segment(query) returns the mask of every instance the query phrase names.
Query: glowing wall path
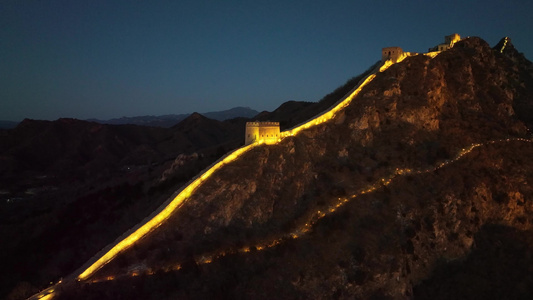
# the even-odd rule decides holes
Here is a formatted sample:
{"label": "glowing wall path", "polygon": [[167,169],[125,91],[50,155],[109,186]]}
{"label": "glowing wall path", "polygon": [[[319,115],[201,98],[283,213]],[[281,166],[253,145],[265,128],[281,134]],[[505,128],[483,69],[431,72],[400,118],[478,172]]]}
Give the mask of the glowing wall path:
{"label": "glowing wall path", "polygon": [[[112,248],[77,276],[77,280],[85,280],[123,251],[129,248],[138,240],[159,226],[170,217],[170,216],[208,177],[223,166],[236,159],[241,155],[256,146],[264,142],[260,141],[238,149],[228,155],[208,169],[193,181],[186,187],[169,203],[156,215],[119,242],[115,244]],[[280,140],[286,137],[295,135],[302,130],[315,126],[333,118],[337,112],[348,106],[352,100],[356,97],[363,87],[375,78],[376,69],[371,74],[364,79],[354,90],[339,103],[331,109],[299,126],[287,131],[282,132]],[[387,69],[393,63],[387,62],[378,70],[381,72]]]}
{"label": "glowing wall path", "polygon": [[[215,260],[231,254],[248,253],[254,250],[259,251],[276,246],[285,241],[299,238],[308,233],[315,224],[321,219],[335,212],[341,207],[351,201],[366,194],[375,192],[391,184],[395,179],[409,175],[418,175],[431,173],[440,169],[448,166],[464,158],[475,149],[489,145],[501,143],[516,142],[520,142],[533,143],[533,139],[519,138],[508,138],[504,139],[493,140],[482,143],[475,143],[461,149],[454,158],[443,161],[431,167],[424,169],[412,169],[410,168],[396,169],[388,175],[375,181],[357,192],[347,197],[338,198],[335,203],[324,209],[316,211],[304,221],[300,222],[300,225],[295,227],[290,233],[280,235],[275,238],[240,248],[226,249],[204,254],[196,258],[196,264],[208,264]],[[181,269],[181,264],[167,266],[167,267],[156,270],[150,268],[142,269],[138,269],[129,273],[117,274],[106,278],[93,280],[92,282],[108,281],[124,277],[137,276],[141,274],[151,275],[160,270],[165,272]]]}
{"label": "glowing wall path", "polygon": [[[282,138],[293,136],[297,134],[302,130],[318,125],[327,121],[331,119],[340,111],[347,107],[351,102],[359,93],[365,85],[366,85],[370,82],[376,77],[376,73],[384,71],[394,64],[392,61],[388,60],[383,63],[380,67],[372,71],[370,75],[365,78],[350,92],[339,102],[335,105],[323,113],[307,121],[306,122],[286,131],[282,132],[281,133]],[[399,58],[397,61],[397,64],[410,55],[411,54],[405,53],[405,55]]]}
{"label": "glowing wall path", "polygon": [[84,280],[111,260],[118,254],[131,246],[131,245],[154,229],[158,227],[169,218],[172,213],[213,173],[223,166],[236,159],[241,155],[249,150],[257,144],[257,143],[237,149],[220,160],[198,177],[192,181],[189,185],[182,189],[178,195],[152,218],[126,237],[126,238],[120,241],[100,258],[78,276],[78,280]]}
{"label": "glowing wall path", "polygon": [[[189,184],[178,191],[179,192],[175,197],[168,200],[149,217],[125,233],[113,244],[109,245],[103,249],[94,257],[72,275],[65,278],[65,282],[74,279],[79,281],[87,279],[97,271],[109,262],[120,253],[130,247],[137,241],[159,226],[170,217],[173,212],[180,207],[201,184],[220,168],[234,160],[257,145],[263,144],[265,141],[261,140],[257,142],[238,149],[232,152],[216,162],[204,172],[198,176]],[[335,105],[325,112],[300,125],[286,131],[280,133],[281,138],[278,142],[287,137],[296,135],[301,131],[323,123],[331,119],[340,111],[349,105],[362,89],[365,86],[375,78],[377,73],[384,71],[394,63],[390,61],[386,61],[381,67],[375,69],[354,88],[351,92]],[[46,290],[29,298],[32,299],[43,299],[43,296],[50,300],[53,296],[54,288],[62,283],[57,283]],[[407,53],[396,62],[400,62],[408,56],[414,55],[414,53]],[[274,242],[265,246],[274,246],[280,242]],[[103,255],[99,254],[105,251]]]}

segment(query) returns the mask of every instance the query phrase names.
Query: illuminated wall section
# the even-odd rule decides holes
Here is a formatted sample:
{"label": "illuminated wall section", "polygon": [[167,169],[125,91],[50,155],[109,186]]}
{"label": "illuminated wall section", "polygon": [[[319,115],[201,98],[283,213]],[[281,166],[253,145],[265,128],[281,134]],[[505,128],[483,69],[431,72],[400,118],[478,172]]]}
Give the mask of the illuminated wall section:
{"label": "illuminated wall section", "polygon": [[454,46],[455,43],[460,41],[461,39],[460,35],[456,33],[453,34],[448,36],[445,36],[445,43],[449,45],[450,48]]}
{"label": "illuminated wall section", "polygon": [[[302,130],[307,129],[313,126],[318,125],[327,121],[331,119],[340,111],[349,105],[353,99],[357,96],[364,86],[373,80],[376,76],[375,71],[363,80],[354,90],[339,103],[333,107],[329,110],[318,116],[294,128],[288,130],[281,133],[282,138],[289,136],[293,136]],[[401,62],[406,58],[413,55],[417,53],[403,52],[403,54],[394,62],[390,60],[385,61],[381,67],[379,68],[379,72],[383,72],[395,63]]]}
{"label": "illuminated wall section", "polygon": [[503,53],[504,50],[507,45],[509,38],[507,37],[504,38],[504,43],[501,49],[500,48],[500,53]]}
{"label": "illuminated wall section", "polygon": [[110,261],[121,252],[128,248],[151,231],[161,225],[164,221],[168,219],[173,212],[206,180],[215,172],[219,169],[237,158],[252,148],[263,143],[270,144],[276,143],[287,137],[296,135],[303,130],[323,123],[331,119],[340,111],[349,105],[362,89],[367,84],[375,78],[377,72],[382,72],[395,63],[400,62],[408,56],[414,55],[414,53],[405,52],[394,62],[387,60],[383,65],[368,76],[347,96],[341,101],[329,110],[318,116],[292,129],[279,133],[279,124],[277,124],[277,131],[279,134],[279,138],[261,138],[259,134],[269,135],[275,133],[276,129],[268,129],[266,125],[262,132],[259,125],[257,130],[253,129],[249,133],[257,132],[259,139],[254,140],[252,143],[236,150],[219,161],[201,175],[194,180],[186,187],[158,213],[151,219],[147,221],[122,240],[116,243],[111,249],[98,259],[80,274],[77,278],[79,280],[85,280]]}
{"label": "illuminated wall section", "polygon": [[106,264],[121,252],[130,247],[131,245],[154,229],[161,225],[161,223],[168,219],[173,212],[213,173],[225,165],[236,159],[241,155],[260,143],[257,143],[237,149],[215,164],[205,172],[194,180],[187,186],[165,207],[156,215],[114,246],[106,253],[78,276],[78,280],[84,280]]}

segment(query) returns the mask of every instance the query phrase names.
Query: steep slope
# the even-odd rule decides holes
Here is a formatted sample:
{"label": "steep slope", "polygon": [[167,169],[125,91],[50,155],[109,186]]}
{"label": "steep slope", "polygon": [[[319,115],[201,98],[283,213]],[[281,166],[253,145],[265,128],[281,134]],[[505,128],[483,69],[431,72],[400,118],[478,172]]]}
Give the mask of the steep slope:
{"label": "steep slope", "polygon": [[[413,297],[413,286],[429,276],[437,265],[441,268],[450,262],[453,268],[471,250],[474,257],[488,248],[496,254],[484,253],[485,257],[477,262],[473,269],[479,275],[467,279],[479,282],[460,291],[457,281],[464,282],[467,278],[458,278],[447,285],[434,280],[429,292],[418,286],[414,299],[431,299],[446,289],[449,296],[442,299],[484,299],[521,298],[517,296],[531,295],[531,280],[528,276],[532,261],[526,256],[532,251],[521,243],[513,244],[513,239],[526,239],[532,233],[530,229],[532,208],[530,201],[533,191],[523,186],[522,178],[531,178],[531,161],[524,156],[533,154],[532,146],[519,143],[512,143],[503,147],[499,145],[475,151],[456,164],[433,173],[402,177],[374,193],[360,194],[334,213],[322,218],[309,233],[297,239],[285,237],[278,246],[264,249],[252,245],[247,252],[220,257],[207,264],[201,263],[202,255],[195,257],[192,251],[181,258],[179,271],[158,268],[137,271],[147,259],[141,254],[136,257],[136,264],[128,265],[127,260],[117,261],[131,274],[138,271],[139,276],[128,276],[109,281],[104,276],[99,283],[78,287],[65,297],[84,299],[112,298],[124,297],[129,299],[194,298],[239,298],[270,299],[274,296],[280,298],[345,299],[397,299]],[[179,246],[190,246],[180,234],[183,229],[177,227],[174,233],[174,247],[162,242],[151,250],[158,260],[175,257]],[[236,242],[234,248],[257,244],[249,231],[233,232],[226,230],[225,235],[240,235],[240,242]],[[496,223],[512,225],[501,230],[515,233],[502,237],[488,237],[487,226]],[[220,247],[224,240],[212,238],[202,240],[203,247]],[[521,266],[510,273],[498,273],[497,266],[503,271],[513,266]],[[482,280],[475,278],[488,269],[493,273],[483,273]],[[327,204],[321,204],[320,209],[327,212]],[[487,282],[500,282],[499,286],[490,284],[489,290]],[[486,245],[486,240],[492,241],[495,245]],[[498,252],[500,248],[514,250]],[[494,165],[494,161],[501,161],[501,165]],[[509,277],[517,280],[509,284]],[[173,234],[167,232],[167,239]],[[178,267],[171,264],[165,267]]]}
{"label": "steep slope", "polygon": [[513,102],[513,107],[518,117],[527,124],[530,129],[533,128],[533,112],[531,104],[531,91],[533,88],[533,80],[531,76],[533,73],[533,63],[525,58],[523,54],[517,51],[511,42],[510,38],[505,37],[494,48],[494,50],[499,52],[507,57],[506,67],[513,70],[512,77],[509,78],[509,85],[515,91],[515,98]]}
{"label": "steep slope", "polygon": [[[428,277],[439,262],[462,258],[475,249],[476,234],[492,224],[511,227],[513,232],[531,232],[533,222],[533,190],[529,183],[533,179],[531,157],[533,149],[524,115],[515,113],[517,98],[525,109],[532,109],[532,90],[521,86],[533,78],[532,73],[504,53],[493,50],[480,38],[469,38],[433,58],[422,55],[412,56],[377,75],[348,106],[332,120],[313,127],[271,146],[257,146],[215,173],[163,224],[101,269],[91,278],[104,283],[67,288],[62,295],[67,298],[194,298],[217,297],[240,298],[400,298],[413,296],[413,287]],[[521,292],[532,294],[531,285],[526,277]],[[422,287],[415,290],[426,295],[432,294]]]}

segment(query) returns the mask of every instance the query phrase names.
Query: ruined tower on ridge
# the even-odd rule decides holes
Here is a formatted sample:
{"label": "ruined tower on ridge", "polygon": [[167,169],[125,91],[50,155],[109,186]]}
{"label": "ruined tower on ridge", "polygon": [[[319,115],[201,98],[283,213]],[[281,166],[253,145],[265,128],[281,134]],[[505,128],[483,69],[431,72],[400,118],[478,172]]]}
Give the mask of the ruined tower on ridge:
{"label": "ruined tower on ridge", "polygon": [[453,47],[455,43],[461,40],[461,38],[459,34],[455,33],[454,34],[446,36],[445,35],[444,41],[445,39],[444,43],[438,45],[432,48],[430,48],[429,47],[428,52],[440,51],[444,51],[449,49]]}
{"label": "ruined tower on ridge", "polygon": [[255,142],[262,141],[268,144],[272,143],[276,143],[280,138],[280,131],[279,122],[246,122],[245,142],[245,146]]}
{"label": "ruined tower on ridge", "polygon": [[382,48],[382,62],[384,62],[388,60],[395,62],[403,55],[403,49],[400,47],[385,47],[387,48]]}

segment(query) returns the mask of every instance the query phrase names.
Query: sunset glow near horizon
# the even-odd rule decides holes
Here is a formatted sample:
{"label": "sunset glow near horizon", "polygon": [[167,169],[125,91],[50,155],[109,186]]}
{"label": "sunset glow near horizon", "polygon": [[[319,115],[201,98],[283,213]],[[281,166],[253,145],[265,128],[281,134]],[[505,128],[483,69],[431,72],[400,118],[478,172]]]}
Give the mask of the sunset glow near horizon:
{"label": "sunset glow near horizon", "polygon": [[160,115],[223,110],[238,106],[250,107],[258,111],[273,110],[287,100],[317,101],[352,77],[361,73],[380,58],[381,47],[398,46],[407,51],[422,52],[442,42],[444,36],[455,32],[465,36],[480,36],[493,46],[504,36],[509,36],[513,44],[530,59],[533,55],[533,42],[528,31],[531,25],[529,12],[533,10],[533,2],[471,1],[467,3],[444,1],[416,1],[412,2],[374,1],[359,3],[352,1],[329,2],[325,1],[256,1],[252,3],[237,1],[183,1],[133,2],[121,0],[70,1],[2,0],[0,7],[0,120],[20,121],[25,118],[52,120],[62,117],[107,119],[125,116]]}

